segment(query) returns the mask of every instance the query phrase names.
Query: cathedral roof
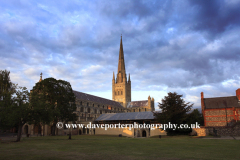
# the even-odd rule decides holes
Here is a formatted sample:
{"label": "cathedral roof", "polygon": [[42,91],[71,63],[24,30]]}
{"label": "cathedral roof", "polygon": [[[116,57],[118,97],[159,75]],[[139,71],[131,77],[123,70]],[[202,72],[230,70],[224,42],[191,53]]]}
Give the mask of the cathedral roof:
{"label": "cathedral roof", "polygon": [[148,100],[144,100],[140,101],[133,101],[128,103],[127,108],[132,108],[141,107],[148,106]]}
{"label": "cathedral roof", "polygon": [[123,106],[118,102],[103,98],[92,95],[77,91],[73,91],[73,92],[75,95],[77,99],[83,100],[90,101],[103,104],[111,105],[117,107],[123,108]]}
{"label": "cathedral roof", "polygon": [[95,121],[105,121],[122,120],[135,120],[154,119],[154,117],[153,112],[130,112],[126,113],[109,113],[100,115]]}

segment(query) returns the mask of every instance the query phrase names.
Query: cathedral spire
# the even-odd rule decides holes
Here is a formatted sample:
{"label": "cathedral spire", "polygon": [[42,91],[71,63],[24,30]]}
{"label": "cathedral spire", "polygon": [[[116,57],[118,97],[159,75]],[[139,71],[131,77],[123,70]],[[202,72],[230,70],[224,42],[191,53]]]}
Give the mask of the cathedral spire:
{"label": "cathedral spire", "polygon": [[121,74],[125,75],[125,69],[124,54],[123,49],[122,38],[122,34],[121,37],[120,43],[119,56],[118,69],[118,73],[123,73]]}
{"label": "cathedral spire", "polygon": [[130,74],[129,72],[128,82],[132,81],[130,79]]}
{"label": "cathedral spire", "polygon": [[115,76],[113,71],[113,80],[115,80]]}
{"label": "cathedral spire", "polygon": [[122,38],[122,34],[121,37],[120,44],[119,55],[118,68],[117,79],[117,83],[122,83],[120,82],[126,81],[126,73],[125,69],[124,54],[123,49]]}

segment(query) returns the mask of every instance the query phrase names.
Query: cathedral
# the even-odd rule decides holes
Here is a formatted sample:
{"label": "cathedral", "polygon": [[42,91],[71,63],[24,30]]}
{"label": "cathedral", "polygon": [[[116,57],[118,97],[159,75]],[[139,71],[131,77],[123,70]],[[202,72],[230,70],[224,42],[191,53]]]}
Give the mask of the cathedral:
{"label": "cathedral", "polygon": [[[112,100],[107,99],[81,92],[77,91],[73,91],[76,97],[76,104],[77,108],[75,112],[78,117],[77,121],[73,123],[79,123],[87,125],[89,122],[94,123],[101,115],[114,113],[119,114],[117,113],[140,112],[144,112],[149,116],[149,112],[155,111],[154,104],[154,99],[149,96],[146,100],[138,101],[131,101],[131,86],[130,73],[127,78],[124,59],[124,53],[123,48],[122,37],[121,35],[119,54],[118,64],[118,68],[116,78],[113,71],[112,88]],[[33,135],[52,135],[52,125],[40,125],[42,124],[34,125],[27,125],[27,124],[23,126],[23,133]],[[73,135],[88,134],[95,134],[95,130],[91,130],[82,128],[83,129],[74,129],[71,131]],[[56,135],[63,135],[68,134],[69,130],[65,128],[60,130],[58,128],[55,132]],[[41,74],[39,82],[42,80],[42,74]],[[145,115],[142,113],[140,117]]]}

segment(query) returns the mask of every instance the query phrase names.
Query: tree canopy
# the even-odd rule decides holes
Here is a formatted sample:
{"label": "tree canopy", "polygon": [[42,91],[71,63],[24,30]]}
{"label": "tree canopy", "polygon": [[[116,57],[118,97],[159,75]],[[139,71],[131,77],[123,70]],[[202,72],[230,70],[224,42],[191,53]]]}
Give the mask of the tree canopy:
{"label": "tree canopy", "polygon": [[0,128],[3,129],[8,129],[12,127],[12,126],[8,124],[7,118],[8,116],[7,111],[6,113],[7,108],[11,106],[13,102],[12,99],[12,95],[14,94],[15,90],[15,85],[11,82],[10,77],[10,71],[4,70],[0,70]]}
{"label": "tree canopy", "polygon": [[61,80],[57,80],[53,78],[48,78],[36,83],[31,92],[30,105],[31,103],[32,108],[34,108],[34,123],[39,123],[48,124],[53,123],[53,128],[52,135],[55,135],[55,131],[56,123],[59,121],[75,121],[76,119],[76,115],[77,114],[73,113],[76,109],[75,98],[76,98],[74,94],[71,86],[69,82]]}
{"label": "tree canopy", "polygon": [[20,141],[21,137],[22,129],[23,125],[28,122],[31,121],[31,116],[32,110],[29,106],[29,93],[26,87],[20,87],[16,84],[12,83],[10,79],[10,71],[4,70],[6,71],[0,71],[0,128],[5,129],[9,129],[15,127],[18,129],[17,141]]}
{"label": "tree canopy", "polygon": [[[193,105],[188,102],[187,103],[182,99],[182,95],[178,95],[175,91],[174,93],[170,92],[169,91],[168,96],[166,96],[162,99],[162,103],[158,103],[160,104],[158,105],[161,110],[161,113],[156,113],[155,115],[157,119],[160,123],[165,124],[169,123],[169,122],[173,124],[181,124],[186,122],[187,114],[191,109]],[[167,129],[168,134],[172,132],[176,132],[171,129]]]}

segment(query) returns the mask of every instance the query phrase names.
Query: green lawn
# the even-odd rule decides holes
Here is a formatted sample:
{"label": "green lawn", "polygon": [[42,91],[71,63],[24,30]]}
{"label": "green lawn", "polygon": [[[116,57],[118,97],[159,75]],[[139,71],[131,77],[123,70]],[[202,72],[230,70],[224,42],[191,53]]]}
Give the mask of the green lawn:
{"label": "green lawn", "polygon": [[0,160],[16,159],[21,160],[26,160],[30,159],[35,160],[46,159],[50,160],[55,159],[57,160],[62,159],[71,159],[75,160],[86,159],[107,159],[105,160],[111,159],[122,160],[134,159],[139,160],[144,159],[148,160],[153,159],[175,160],[180,159],[190,159],[188,160],[196,159],[207,160],[211,159],[218,160],[223,159],[236,160],[240,159],[240,140],[207,139],[194,138],[181,136],[182,137],[161,138],[163,139],[155,138],[131,138],[107,136],[96,136],[83,135],[79,136],[72,136],[72,140],[67,140],[68,136],[42,137],[37,137],[23,138],[21,142],[12,142],[8,143],[4,142],[0,143]]}

